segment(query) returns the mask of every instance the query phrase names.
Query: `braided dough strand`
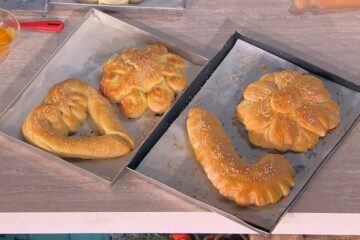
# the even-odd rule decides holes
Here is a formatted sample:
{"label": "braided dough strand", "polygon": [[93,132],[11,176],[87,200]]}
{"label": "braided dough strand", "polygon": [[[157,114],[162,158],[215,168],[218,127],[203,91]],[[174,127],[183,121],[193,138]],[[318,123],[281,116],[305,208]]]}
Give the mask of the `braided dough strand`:
{"label": "braided dough strand", "polygon": [[221,195],[234,201],[240,205],[251,205],[262,206],[277,202],[284,196],[289,195],[289,190],[294,184],[294,177],[295,173],[293,168],[286,158],[278,154],[266,154],[255,164],[250,164],[242,160],[237,154],[232,145],[231,141],[227,136],[220,122],[215,115],[202,108],[194,107],[189,112],[187,120],[187,130],[189,135],[189,139],[197,160],[199,161],[211,182],[219,191]]}
{"label": "braided dough strand", "polygon": [[[32,111],[25,120],[22,127],[23,134],[27,141],[34,145],[63,157],[93,159],[117,157],[126,154],[134,148],[134,143],[131,136],[123,130],[121,123],[113,111],[109,102],[85,82],[77,79],[68,79],[57,84],[50,89],[45,99],[45,103],[39,106]],[[70,137],[67,135],[77,132],[86,119],[87,113],[89,113],[101,136],[81,137]]]}

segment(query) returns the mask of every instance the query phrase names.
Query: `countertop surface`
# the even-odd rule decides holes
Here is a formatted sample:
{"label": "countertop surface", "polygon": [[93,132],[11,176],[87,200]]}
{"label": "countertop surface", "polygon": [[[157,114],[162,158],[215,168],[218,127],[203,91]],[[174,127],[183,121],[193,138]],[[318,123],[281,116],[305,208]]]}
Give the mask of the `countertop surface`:
{"label": "countertop surface", "polygon": [[[111,187],[86,175],[55,162],[50,161],[10,140],[0,134],[0,232],[10,231],[12,226],[19,225],[14,231],[26,232],[24,220],[15,219],[17,213],[29,217],[29,222],[35,223],[35,215],[40,218],[37,232],[82,232],[123,231],[127,232],[160,231],[205,231],[220,232],[224,231],[241,232],[250,232],[244,228],[214,213],[209,213],[205,210],[193,204],[165,191],[141,178],[135,173],[125,170],[116,183]],[[188,3],[188,11],[176,14],[153,12],[110,14],[115,17],[176,42],[185,42],[193,46],[193,50],[209,58],[217,52],[235,30],[304,59],[358,84],[360,83],[360,11],[353,11],[314,15],[314,14],[293,15],[289,13],[290,1],[286,0],[220,0],[216,1],[200,0],[193,0]],[[317,223],[322,233],[336,233],[331,222],[321,226],[321,221],[340,221],[342,225],[351,224],[351,228],[339,228],[339,234],[354,233],[360,234],[360,222],[352,218],[360,219],[360,211],[360,125],[357,124],[342,145],[321,170],[278,226],[278,232],[289,233],[316,233]],[[46,16],[16,13],[20,20],[59,19],[64,21],[66,26],[62,33],[47,33],[22,31],[14,48],[0,66],[0,112],[5,108],[77,25],[86,12],[57,9],[52,9]],[[108,217],[108,221],[115,219],[123,223],[136,212],[137,219],[145,226],[136,229],[128,228],[85,228],[84,222],[71,223],[72,228],[61,228],[61,224],[48,226],[50,229],[45,230],[46,221],[54,214],[69,213],[72,217],[61,216],[70,221],[92,212]],[[199,222],[192,224],[191,219],[213,217],[225,225],[211,223],[203,220],[201,229]],[[116,222],[103,222],[98,219],[94,226],[110,225]],[[158,227],[150,220],[155,217]],[[41,217],[45,217],[43,221],[45,225],[41,225]],[[54,222],[58,221],[66,224],[55,217]],[[3,224],[8,221],[15,225]],[[290,221],[294,226],[286,225]],[[350,224],[345,221],[355,221]]]}

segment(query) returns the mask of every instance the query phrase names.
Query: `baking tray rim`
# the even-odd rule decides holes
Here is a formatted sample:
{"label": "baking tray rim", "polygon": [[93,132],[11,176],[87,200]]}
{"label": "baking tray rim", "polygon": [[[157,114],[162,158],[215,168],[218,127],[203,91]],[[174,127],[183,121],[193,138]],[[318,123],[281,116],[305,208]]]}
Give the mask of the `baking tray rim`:
{"label": "baking tray rim", "polygon": [[[308,71],[356,92],[360,91],[359,85],[357,85],[334,74],[322,68],[318,67],[299,58],[295,57],[288,53],[282,51],[239,33],[235,32],[227,41],[221,50],[205,65],[201,71],[189,86],[190,87],[194,84],[199,83],[196,78],[200,78],[202,79],[200,88],[196,91],[194,95],[184,94],[184,95],[193,97],[200,91],[202,87],[225,58],[234,46],[237,40],[239,39],[258,48],[263,50],[302,68]],[[135,170],[144,158],[137,162],[131,162],[127,168],[135,172],[140,176],[156,185],[198,205],[207,209],[212,210],[234,221],[244,225],[260,233],[268,234],[272,232],[279,222],[298,199],[321,169],[341,145],[352,130],[360,121],[360,114],[358,114],[353,122],[335,145],[316,168],[304,185],[295,196],[293,200],[287,205],[275,223],[270,229],[266,229],[247,222],[206,203],[199,200],[195,199],[188,195],[146,175]],[[183,111],[192,100],[191,99],[185,102],[181,102],[178,98],[174,105],[177,104],[182,104]],[[176,114],[172,117],[172,121],[168,124],[169,126],[181,115],[182,111],[168,113]],[[153,147],[160,138],[155,140]],[[163,132],[161,133],[161,137],[167,130],[168,128]]]}
{"label": "baking tray rim", "polygon": [[[57,54],[74,34],[75,34],[82,24],[87,21],[90,16],[93,15],[96,17],[96,14],[103,14],[119,21],[127,27],[131,27],[134,31],[138,31],[144,34],[149,35],[154,38],[156,38],[176,47],[176,46],[169,41],[142,29],[136,26],[130,24],[126,22],[106,14],[99,10],[92,8],[83,16],[81,20],[71,32],[55,50],[36,73],[31,78],[25,85],[17,94],[7,106],[0,114],[0,121],[4,116],[16,103],[21,96],[28,88],[42,71]],[[0,135],[7,137],[12,140],[18,143],[22,146],[29,147],[35,151],[42,154],[46,157],[50,159],[55,160],[60,163],[62,163],[66,166],[70,166],[74,169],[80,170],[80,172],[85,173],[92,177],[103,182],[111,185],[115,183],[123,171],[136,155],[140,148],[143,144],[150,136],[153,131],[160,123],[162,119],[166,116],[172,107],[161,117],[159,121],[144,140],[140,142],[136,149],[134,149],[134,155],[128,159],[124,165],[115,176],[113,179],[107,179],[87,170],[75,165],[68,161],[60,157],[55,154],[51,153],[36,147],[26,142],[9,135],[1,131],[0,130]],[[187,51],[180,47],[177,47],[177,49],[182,50],[195,56],[202,61],[204,65],[198,65],[202,67],[199,72],[195,74],[194,81],[203,68],[207,63],[208,59],[191,49],[191,51]],[[179,96],[179,97],[183,95],[185,91],[190,85],[190,83]],[[179,99],[177,98],[174,103]]]}
{"label": "baking tray rim", "polygon": [[260,234],[271,234],[274,230],[278,224],[289,210],[296,202],[299,199],[306,189],[314,179],[315,176],[319,173],[321,169],[328,161],[334,154],[337,150],[343,143],[348,136],[356,125],[360,123],[360,116],[358,116],[348,130],[327,155],[307,181],[304,185],[296,195],[289,205],[285,208],[283,212],[272,228],[268,229],[263,228],[250,223],[243,220],[239,218],[235,217],[228,213],[215,207],[194,198],[161,182],[150,177],[134,169],[127,167],[127,171],[128,170],[143,179],[170,193],[171,193],[185,200],[195,204],[200,207],[211,211],[219,214],[256,232]]}
{"label": "baking tray rim", "polygon": [[156,11],[156,10],[160,11],[164,10],[168,11],[185,12],[187,9],[187,4],[188,6],[187,0],[182,0],[183,2],[183,6],[181,7],[175,7],[147,6],[143,6],[135,4],[117,5],[107,4],[103,4],[79,3],[71,3],[61,2],[58,0],[49,0],[48,6],[61,7],[67,7],[70,9],[82,9],[91,8],[106,9],[108,10],[113,9],[114,11],[127,10],[135,11],[138,10],[151,10]]}
{"label": "baking tray rim", "polygon": [[175,195],[180,197],[185,200],[195,204],[200,207],[209,210],[227,218],[237,223],[239,223],[246,227],[247,227],[261,234],[268,234],[268,232],[264,231],[253,226],[245,221],[244,221],[233,216],[210,205],[205,204],[201,201],[193,198],[169,186],[146,175],[128,167],[127,170],[128,170],[137,176],[153,184],[162,189]]}

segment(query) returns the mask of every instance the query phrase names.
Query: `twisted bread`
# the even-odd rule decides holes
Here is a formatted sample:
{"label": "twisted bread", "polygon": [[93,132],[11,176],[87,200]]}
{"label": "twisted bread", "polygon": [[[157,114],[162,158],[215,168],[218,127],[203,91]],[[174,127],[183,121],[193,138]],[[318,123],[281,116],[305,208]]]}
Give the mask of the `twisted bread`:
{"label": "twisted bread", "polygon": [[262,206],[279,201],[284,196],[288,195],[290,187],[294,185],[294,171],[288,160],[281,155],[277,154],[266,154],[255,164],[250,164],[241,160],[235,151],[220,122],[215,115],[201,108],[192,108],[189,112],[187,119],[187,129],[191,145],[194,151],[196,158],[202,166],[212,184],[219,190],[220,194],[234,201],[240,205],[253,205]]}
{"label": "twisted bread", "polygon": [[119,55],[108,60],[105,64],[103,70],[103,77],[100,83],[100,87],[104,95],[112,102],[119,103],[120,110],[126,117],[133,118],[137,118],[141,116],[148,107],[154,112],[160,114],[164,113],[170,106],[174,100],[175,96],[186,87],[187,81],[184,75],[183,70],[185,66],[183,60],[178,56],[168,52],[164,45],[159,44],[146,47],[144,51],[134,48],[128,49],[124,51]]}
{"label": "twisted bread", "polygon": [[[50,89],[45,99],[45,103],[35,108],[26,118],[22,126],[22,131],[24,136],[28,142],[38,147],[63,157],[92,159],[118,157],[127,153],[134,148],[134,143],[131,136],[123,130],[120,121],[112,110],[109,102],[86,83],[84,81],[73,79],[68,79],[57,84]],[[81,137],[68,137],[69,134],[74,133],[79,130],[80,126],[86,119],[87,112],[89,113],[99,132],[103,136]]]}
{"label": "twisted bread", "polygon": [[316,145],[320,137],[324,137],[327,131],[336,127],[340,121],[339,105],[331,99],[330,95],[321,80],[311,75],[305,75],[295,71],[287,70],[281,72],[273,73],[264,75],[261,79],[249,85],[244,92],[244,100],[240,102],[237,108],[237,117],[245,126],[248,132],[249,141],[254,144],[266,148],[275,148],[281,151],[293,150],[299,152],[305,152]]}

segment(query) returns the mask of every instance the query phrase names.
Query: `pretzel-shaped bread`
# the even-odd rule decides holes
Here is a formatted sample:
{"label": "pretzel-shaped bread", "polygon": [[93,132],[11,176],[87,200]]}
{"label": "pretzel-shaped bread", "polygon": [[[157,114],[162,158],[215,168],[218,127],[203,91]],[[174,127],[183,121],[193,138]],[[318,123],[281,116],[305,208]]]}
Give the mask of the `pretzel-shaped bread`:
{"label": "pretzel-shaped bread", "polygon": [[[75,79],[68,79],[53,86],[49,91],[45,99],[45,103],[35,108],[26,118],[22,126],[22,131],[25,138],[28,142],[36,146],[49,152],[54,153],[62,157],[92,159],[119,157],[134,149],[134,143],[131,136],[123,130],[121,123],[113,111],[109,102],[90,86],[83,81]],[[82,123],[86,120],[88,111],[101,136],[79,137],[72,137],[68,135],[78,131]]]}
{"label": "pretzel-shaped bread", "polygon": [[281,155],[277,154],[265,154],[256,164],[250,164],[242,160],[237,154],[230,140],[227,136],[220,122],[214,114],[202,108],[194,107],[189,111],[187,119],[187,128],[189,139],[197,160],[199,161],[212,184],[218,189],[221,195],[234,201],[240,205],[251,205],[262,206],[277,202],[284,196],[289,195],[289,190],[294,184],[294,178],[295,172],[288,160]]}

